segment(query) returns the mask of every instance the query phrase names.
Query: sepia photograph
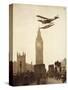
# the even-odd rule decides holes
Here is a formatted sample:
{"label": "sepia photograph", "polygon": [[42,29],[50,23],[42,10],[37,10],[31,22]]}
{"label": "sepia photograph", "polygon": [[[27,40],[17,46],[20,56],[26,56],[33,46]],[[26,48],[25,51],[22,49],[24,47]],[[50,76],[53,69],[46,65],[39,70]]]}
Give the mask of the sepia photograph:
{"label": "sepia photograph", "polygon": [[65,7],[57,6],[36,5],[26,4],[10,4],[9,7],[9,84],[13,86],[17,86],[34,85],[38,85],[57,84],[66,83],[66,71],[67,73],[66,64],[66,59],[67,61],[66,54],[66,9]]}

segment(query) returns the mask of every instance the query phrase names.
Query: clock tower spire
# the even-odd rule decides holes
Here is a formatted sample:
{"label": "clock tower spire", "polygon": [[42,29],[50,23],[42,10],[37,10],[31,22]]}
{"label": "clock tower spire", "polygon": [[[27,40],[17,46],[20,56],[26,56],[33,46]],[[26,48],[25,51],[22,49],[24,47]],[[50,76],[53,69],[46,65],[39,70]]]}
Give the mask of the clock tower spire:
{"label": "clock tower spire", "polygon": [[40,30],[40,27],[37,34],[36,43],[36,64],[43,64],[43,42]]}

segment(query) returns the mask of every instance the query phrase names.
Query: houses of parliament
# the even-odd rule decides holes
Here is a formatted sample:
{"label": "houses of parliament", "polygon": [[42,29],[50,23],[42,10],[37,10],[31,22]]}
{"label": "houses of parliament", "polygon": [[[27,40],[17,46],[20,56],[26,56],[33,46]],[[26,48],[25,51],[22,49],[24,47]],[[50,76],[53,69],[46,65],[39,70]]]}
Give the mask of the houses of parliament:
{"label": "houses of parliament", "polygon": [[[46,84],[47,82],[48,76],[49,78],[58,79],[60,80],[61,78],[62,80],[61,76],[63,75],[64,79],[63,77],[63,80],[61,81],[65,82],[66,78],[66,64],[64,64],[64,63],[66,60],[65,58],[63,64],[62,62],[57,61],[53,64],[48,65],[48,71],[46,71],[45,65],[43,61],[43,40],[41,35],[40,28],[37,33],[37,35],[35,43],[35,52],[36,50],[35,58],[36,56],[35,61],[37,62],[33,65],[31,61],[31,64],[30,64],[26,62],[26,53],[23,52],[21,55],[18,51],[17,54],[17,61],[13,61],[15,62],[11,61],[9,63],[9,75],[10,73],[9,77],[10,75],[9,80],[11,84],[12,82],[12,85],[27,85],[32,84],[30,85],[36,84],[34,85],[39,84]],[[57,80],[57,82],[59,81]]]}
{"label": "houses of parliament", "polygon": [[[40,29],[38,29],[37,35],[35,43],[35,47],[36,55],[35,54],[36,60],[34,61],[36,61],[35,65],[32,65],[32,61],[31,64],[26,63],[26,53],[23,52],[22,54],[18,53],[17,54],[17,61],[14,61],[13,64],[13,74],[22,73],[27,71],[27,70],[35,72],[33,71],[38,72],[46,71],[45,70],[45,65],[43,63],[43,42],[41,34]],[[43,69],[43,70],[42,71],[42,69]]]}

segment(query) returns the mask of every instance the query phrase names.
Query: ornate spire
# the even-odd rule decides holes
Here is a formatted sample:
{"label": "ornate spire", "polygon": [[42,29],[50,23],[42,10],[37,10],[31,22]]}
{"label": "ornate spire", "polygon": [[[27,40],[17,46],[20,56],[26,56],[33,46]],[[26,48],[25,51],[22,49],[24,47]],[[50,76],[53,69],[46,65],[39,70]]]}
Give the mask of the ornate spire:
{"label": "ornate spire", "polygon": [[38,40],[42,40],[40,29],[41,28],[38,28],[37,39]]}

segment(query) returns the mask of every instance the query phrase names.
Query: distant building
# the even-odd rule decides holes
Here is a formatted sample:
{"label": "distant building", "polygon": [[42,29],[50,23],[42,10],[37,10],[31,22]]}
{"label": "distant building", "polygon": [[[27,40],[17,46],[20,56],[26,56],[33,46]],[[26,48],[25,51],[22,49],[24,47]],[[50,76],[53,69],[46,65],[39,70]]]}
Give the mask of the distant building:
{"label": "distant building", "polygon": [[53,77],[54,75],[54,65],[52,64],[48,66],[48,73],[49,77]]}
{"label": "distant building", "polygon": [[54,72],[54,65],[52,64],[48,66],[48,71],[50,72]]}
{"label": "distant building", "polygon": [[30,71],[34,72],[34,66],[31,64],[26,63],[26,71]]}
{"label": "distant building", "polygon": [[17,54],[17,71],[18,73],[22,73],[25,72],[26,68],[26,53],[25,55],[24,51],[22,55],[18,53]]}
{"label": "distant building", "polygon": [[16,75],[17,73],[17,62],[15,60],[13,63],[13,75]]}
{"label": "distant building", "polygon": [[59,62],[58,59],[55,63],[55,69],[59,74],[61,71],[61,62]]}
{"label": "distant building", "polygon": [[61,72],[66,72],[66,59],[65,57],[61,63]]}

